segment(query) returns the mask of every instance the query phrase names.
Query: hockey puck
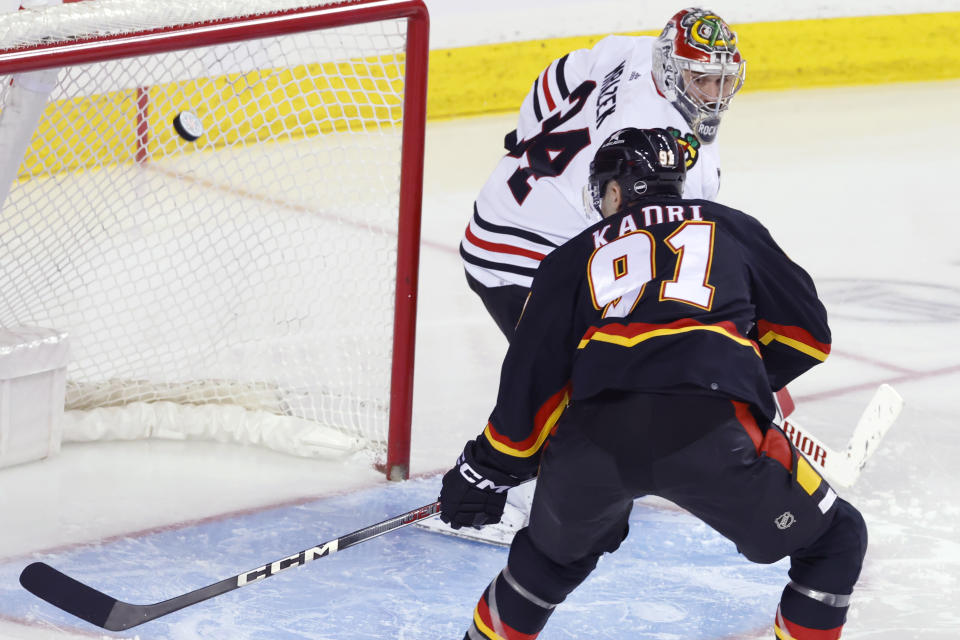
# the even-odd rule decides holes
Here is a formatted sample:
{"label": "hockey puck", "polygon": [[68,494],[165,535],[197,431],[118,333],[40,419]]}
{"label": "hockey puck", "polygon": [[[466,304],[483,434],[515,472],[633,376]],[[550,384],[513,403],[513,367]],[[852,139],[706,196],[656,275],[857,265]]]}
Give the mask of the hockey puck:
{"label": "hockey puck", "polygon": [[173,125],[178,134],[184,139],[188,141],[196,141],[204,132],[203,124],[199,117],[191,111],[182,111],[173,120]]}

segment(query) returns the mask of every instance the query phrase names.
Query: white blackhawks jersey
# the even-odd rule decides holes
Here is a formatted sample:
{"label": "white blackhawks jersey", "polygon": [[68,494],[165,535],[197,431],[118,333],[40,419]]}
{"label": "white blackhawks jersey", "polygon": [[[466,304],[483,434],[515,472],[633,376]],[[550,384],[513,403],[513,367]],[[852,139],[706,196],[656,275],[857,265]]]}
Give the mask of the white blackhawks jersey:
{"label": "white blackhawks jersey", "polygon": [[714,200],[719,188],[719,162],[716,144],[702,145],[677,109],[657,92],[650,70],[654,37],[608,36],[589,49],[576,50],[552,62],[536,80],[521,106],[517,128],[505,141],[507,152],[481,190],[459,249],[467,272],[488,288],[511,284],[529,287],[541,259],[601,217],[598,213],[585,211],[583,189],[588,180],[590,164],[599,145],[616,130],[626,127],[668,129],[677,139],[686,156],[687,172],[683,197]]}

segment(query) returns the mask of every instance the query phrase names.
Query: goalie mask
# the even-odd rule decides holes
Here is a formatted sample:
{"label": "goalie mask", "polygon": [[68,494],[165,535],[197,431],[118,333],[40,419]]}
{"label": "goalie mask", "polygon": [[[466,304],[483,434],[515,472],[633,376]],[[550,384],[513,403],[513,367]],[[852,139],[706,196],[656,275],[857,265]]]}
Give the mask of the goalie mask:
{"label": "goalie mask", "polygon": [[687,8],[672,17],[654,43],[653,54],[653,78],[659,92],[675,106],[701,141],[707,145],[715,140],[721,117],[735,94],[742,88],[745,76],[745,63],[738,49],[736,35],[724,21],[712,12],[698,8]]}
{"label": "goalie mask", "polygon": [[621,190],[624,205],[643,197],[655,195],[681,196],[686,173],[685,158],[675,138],[664,129],[646,129],[626,128],[617,131],[605,140],[596,153],[590,165],[590,173],[586,190],[593,208],[602,215],[601,204],[607,184],[612,180],[617,180]]}

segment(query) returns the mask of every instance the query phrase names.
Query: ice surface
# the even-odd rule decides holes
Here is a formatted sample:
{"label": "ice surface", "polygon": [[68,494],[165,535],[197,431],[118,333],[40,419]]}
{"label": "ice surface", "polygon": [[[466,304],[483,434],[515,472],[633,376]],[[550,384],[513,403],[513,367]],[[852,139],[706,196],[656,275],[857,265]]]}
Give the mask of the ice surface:
{"label": "ice surface", "polygon": [[[960,208],[953,188],[958,172],[960,82],[954,82],[740,95],[720,131],[724,170],[721,200],[762,219],[787,252],[813,274],[829,310],[835,338],[831,359],[792,385],[799,421],[836,449],[842,449],[877,384],[889,381],[905,398],[907,407],[853,488],[840,492],[864,511],[871,543],[843,638],[866,640],[954,640],[960,627],[960,478],[955,391],[960,381]],[[432,500],[439,486],[436,474],[452,463],[465,440],[481,430],[493,402],[505,342],[463,280],[456,249],[477,191],[498,158],[503,134],[513,128],[512,115],[431,123],[428,129],[412,468],[420,479],[388,486],[364,463],[351,460],[336,466],[256,449],[210,443],[146,442],[66,445],[58,458],[0,471],[0,638],[98,638],[96,631],[24,593],[15,582],[19,569],[38,557],[119,598],[137,602],[158,600],[262,564]],[[505,550],[406,529],[134,630],[142,638],[460,638],[479,592],[504,563]],[[660,503],[639,504],[630,537],[558,611],[541,638],[767,639],[785,567],[749,565],[729,544],[689,517]]]}
{"label": "ice surface", "polygon": [[[193,638],[354,640],[381,638],[437,639],[459,637],[484,586],[505,564],[507,550],[409,527],[159,619],[125,633],[146,638],[189,639]],[[618,638],[634,629],[662,638],[695,638],[702,628],[712,628],[712,637],[727,637],[746,628],[763,626],[781,591],[783,567],[750,565],[737,555],[733,545],[684,512],[660,501],[639,502],[630,522],[635,533],[616,555],[606,558],[589,581],[556,613],[544,638]],[[439,486],[439,476],[392,485],[89,545],[35,557],[116,598],[138,604],[158,602],[276,560],[434,500]],[[17,577],[25,563],[18,559],[0,565],[0,598],[4,615],[34,625],[81,631],[96,629],[36,599],[18,586]]]}

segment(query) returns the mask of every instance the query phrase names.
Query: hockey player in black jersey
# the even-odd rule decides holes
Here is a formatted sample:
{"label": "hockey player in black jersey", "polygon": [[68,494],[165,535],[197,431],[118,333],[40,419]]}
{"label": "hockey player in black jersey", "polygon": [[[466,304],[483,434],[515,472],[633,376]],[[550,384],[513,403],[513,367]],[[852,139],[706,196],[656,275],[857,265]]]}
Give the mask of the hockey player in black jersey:
{"label": "hockey player in black jersey", "polygon": [[[720,186],[720,143],[717,138],[721,119],[745,82],[746,65],[735,30],[715,12],[701,7],[686,7],[669,18],[658,36],[607,36],[588,49],[575,49],[552,61],[533,81],[519,109],[516,127],[505,139],[506,152],[477,195],[460,247],[467,282],[509,342],[541,258],[600,218],[599,212],[583,206],[583,190],[596,149],[613,132],[627,126],[666,128],[677,138],[686,162],[685,197],[715,200]],[[534,482],[510,491],[502,522],[464,536],[488,542],[507,544],[528,519]],[[423,523],[422,527],[448,533],[449,528],[434,520]]]}
{"label": "hockey player in black jersey", "polygon": [[767,564],[789,555],[792,567],[774,621],[774,635],[782,640],[833,640],[839,636],[866,548],[866,529],[860,513],[833,490],[771,421],[775,412],[772,393],[827,357],[831,332],[811,278],[785,255],[762,225],[748,215],[710,201],[681,199],[685,170],[675,139],[663,129],[627,129],[613,133],[596,153],[590,172],[590,195],[604,218],[547,256],[541,264],[503,365],[497,403],[481,436],[467,444],[456,465],[442,478],[441,518],[455,527],[480,526],[500,519],[506,489],[536,475],[538,480],[530,521],[513,539],[506,567],[482,593],[465,639],[528,640],[537,637],[555,607],[593,571],[600,555],[617,550],[625,535],[634,498],[656,494],[682,507],[734,542],[745,558]]}

